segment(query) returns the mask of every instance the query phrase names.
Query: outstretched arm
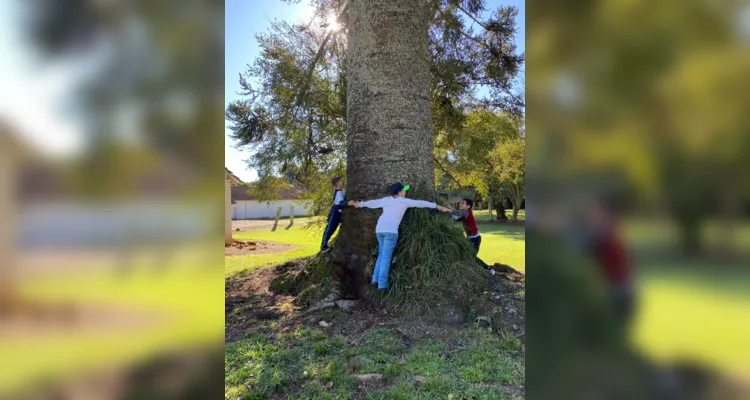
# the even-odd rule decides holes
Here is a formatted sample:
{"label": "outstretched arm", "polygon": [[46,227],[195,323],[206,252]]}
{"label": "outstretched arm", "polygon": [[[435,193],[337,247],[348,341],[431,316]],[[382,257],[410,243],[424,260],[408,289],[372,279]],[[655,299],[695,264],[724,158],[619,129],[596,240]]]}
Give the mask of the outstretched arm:
{"label": "outstretched arm", "polygon": [[468,217],[468,211],[466,210],[452,210],[451,213],[451,215],[456,216],[460,218],[464,218]]}
{"label": "outstretched arm", "polygon": [[370,200],[358,202],[353,202],[355,203],[355,207],[380,208],[384,205],[382,203],[382,199],[377,199],[373,200]]}
{"label": "outstretched arm", "polygon": [[405,201],[408,206],[409,207],[426,208],[437,208],[437,204],[433,202],[429,202],[427,201],[410,199],[406,198],[402,198],[401,202],[402,200],[404,203]]}

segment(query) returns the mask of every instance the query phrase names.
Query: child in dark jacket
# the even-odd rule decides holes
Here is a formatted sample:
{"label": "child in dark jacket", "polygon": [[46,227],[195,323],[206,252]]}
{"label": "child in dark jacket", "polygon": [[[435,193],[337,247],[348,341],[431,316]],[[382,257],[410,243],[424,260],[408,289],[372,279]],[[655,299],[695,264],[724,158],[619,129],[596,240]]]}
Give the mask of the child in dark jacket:
{"label": "child in dark jacket", "polygon": [[333,204],[327,216],[327,224],[323,236],[321,247],[321,252],[328,252],[332,249],[328,245],[330,239],[336,231],[341,221],[342,215],[342,210],[347,207],[347,203],[345,200],[345,192],[343,189],[343,178],[336,176],[332,178],[331,183],[334,187]]}

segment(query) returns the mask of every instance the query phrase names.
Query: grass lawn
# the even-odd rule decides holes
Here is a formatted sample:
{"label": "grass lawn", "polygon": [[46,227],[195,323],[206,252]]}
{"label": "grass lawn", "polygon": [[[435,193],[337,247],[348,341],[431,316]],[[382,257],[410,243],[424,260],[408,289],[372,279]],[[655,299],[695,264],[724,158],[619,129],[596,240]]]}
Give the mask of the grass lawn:
{"label": "grass lawn", "polygon": [[[475,210],[474,213],[475,219],[478,221],[489,221],[489,211],[485,209],[486,210]],[[521,209],[523,210],[519,210],[518,220],[525,220],[525,210]],[[510,219],[512,216],[512,210],[506,210],[506,216]],[[494,210],[493,212],[493,217],[497,220],[497,216]]]}
{"label": "grass lawn", "polygon": [[[626,233],[637,255],[643,249],[636,265],[640,287],[640,307],[632,335],[633,343],[657,360],[686,359],[704,363],[725,372],[750,376],[750,309],[750,273],[747,262],[738,262],[699,260],[679,260],[674,250],[678,245],[676,227],[655,221],[635,221],[627,226]],[[747,249],[750,244],[750,224],[739,226],[737,238],[738,248]],[[707,245],[717,241],[718,223],[708,223],[704,232]]]}
{"label": "grass lawn", "polygon": [[38,387],[41,383],[58,381],[74,375],[108,366],[144,361],[158,354],[218,343],[223,333],[223,298],[216,294],[223,291],[223,280],[217,276],[216,268],[181,263],[163,272],[144,268],[136,271],[130,276],[121,276],[111,270],[100,270],[34,278],[24,283],[21,288],[23,295],[28,299],[52,304],[71,303],[96,306],[100,309],[111,307],[143,315],[145,320],[132,326],[102,327],[84,329],[64,328],[53,332],[44,327],[32,328],[28,334],[8,337],[0,341],[0,351],[3,367],[0,374],[0,392],[20,390],[25,387]]}
{"label": "grass lawn", "polygon": [[[310,230],[305,228],[301,225],[285,229],[281,224],[274,232],[269,228],[264,228],[234,233],[233,237],[237,239],[250,239],[270,241],[297,245],[302,247],[284,252],[264,254],[226,257],[225,266],[225,273],[227,277],[242,271],[253,269],[263,265],[283,263],[288,260],[313,255],[319,251],[323,228]],[[479,224],[478,227],[482,236],[482,242],[479,255],[485,262],[490,263],[500,262],[511,266],[521,271],[525,270],[525,227],[506,224]]]}
{"label": "grass lawn", "polygon": [[[273,340],[259,334],[249,334],[248,339],[226,345],[226,378],[225,399],[265,399],[272,395],[304,399],[355,399],[357,383],[354,374],[382,374],[383,382],[365,389],[365,399],[432,399],[439,398],[510,399],[521,398],[509,390],[523,384],[524,376],[520,342],[512,336],[505,339],[481,329],[458,330],[446,339],[421,339],[405,345],[402,338],[391,329],[379,328],[368,330],[357,344],[342,336],[331,335],[321,330],[300,326],[293,332],[277,334]],[[457,347],[450,343],[463,343]]]}
{"label": "grass lawn", "polygon": [[319,251],[322,238],[322,230],[310,230],[301,225],[296,225],[286,229],[280,227],[273,231],[269,228],[263,228],[240,232],[235,232],[232,238],[239,239],[251,239],[277,242],[282,243],[293,244],[301,247],[291,250],[279,253],[257,254],[225,257],[225,275],[230,276],[242,271],[251,270],[263,265],[275,264],[279,264],[292,259],[304,257],[312,255]]}
{"label": "grass lawn", "polygon": [[730,271],[723,273],[712,270],[697,270],[683,264],[652,264],[641,266],[640,307],[632,337],[635,344],[657,360],[686,359],[704,363],[725,372],[750,376],[750,278],[750,271],[734,268]]}
{"label": "grass lawn", "polygon": [[480,258],[489,264],[498,263],[506,264],[522,272],[525,272],[525,227],[521,226],[505,224],[477,224],[482,237],[482,241],[479,254]]}

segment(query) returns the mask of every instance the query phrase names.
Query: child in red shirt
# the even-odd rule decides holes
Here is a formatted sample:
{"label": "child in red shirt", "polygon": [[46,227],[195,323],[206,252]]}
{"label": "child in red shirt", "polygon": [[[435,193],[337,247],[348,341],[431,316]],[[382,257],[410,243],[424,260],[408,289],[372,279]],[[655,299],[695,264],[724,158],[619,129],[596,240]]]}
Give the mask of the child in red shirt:
{"label": "child in red shirt", "polygon": [[[481,235],[479,234],[475,219],[472,211],[473,205],[473,201],[467,198],[462,200],[459,205],[459,210],[446,209],[453,216],[458,217],[458,221],[462,221],[467,238],[475,249],[478,255],[481,243]],[[484,261],[477,257],[476,259],[480,266],[489,271],[494,275],[495,271],[488,266]]]}
{"label": "child in red shirt", "polygon": [[589,220],[593,227],[593,235],[591,245],[591,250],[601,270],[602,275],[612,296],[612,301],[617,313],[628,320],[634,307],[634,282],[631,261],[624,242],[617,229],[617,213],[613,206],[604,201],[600,200],[588,208]]}

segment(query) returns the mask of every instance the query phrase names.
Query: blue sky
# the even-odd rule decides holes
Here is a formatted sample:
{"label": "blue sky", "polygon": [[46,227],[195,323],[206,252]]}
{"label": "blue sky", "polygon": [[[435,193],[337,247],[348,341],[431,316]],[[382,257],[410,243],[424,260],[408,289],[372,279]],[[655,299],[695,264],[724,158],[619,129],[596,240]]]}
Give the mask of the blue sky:
{"label": "blue sky", "polygon": [[89,60],[78,58],[63,59],[53,64],[41,58],[34,52],[23,24],[22,3],[13,1],[2,1],[0,5],[0,50],[4,56],[0,68],[0,120],[9,125],[26,145],[46,156],[61,156],[66,157],[77,154],[83,147],[82,121],[79,115],[65,108],[74,89],[90,70]]}
{"label": "blue sky", "polygon": [[[247,64],[251,64],[260,52],[254,36],[258,33],[267,31],[272,20],[277,19],[309,21],[313,15],[313,11],[306,0],[302,0],[299,4],[289,5],[281,0],[252,1],[244,0],[226,0],[225,5],[225,104],[240,98],[236,93],[239,87],[238,82],[238,75],[245,71]],[[245,161],[249,156],[249,151],[235,149],[231,140],[225,136],[225,165],[239,177],[245,181],[254,181],[257,177],[256,171],[248,170]],[[525,7],[524,0],[491,0],[486,2],[489,9],[494,8],[500,5],[513,5],[519,8],[517,44],[519,52],[525,52]],[[225,127],[225,134],[230,133]]]}

